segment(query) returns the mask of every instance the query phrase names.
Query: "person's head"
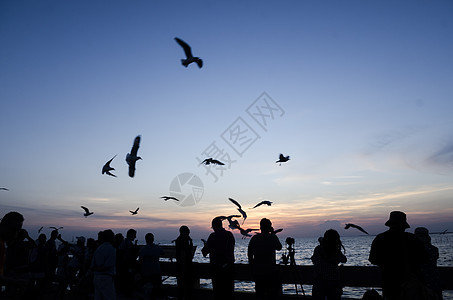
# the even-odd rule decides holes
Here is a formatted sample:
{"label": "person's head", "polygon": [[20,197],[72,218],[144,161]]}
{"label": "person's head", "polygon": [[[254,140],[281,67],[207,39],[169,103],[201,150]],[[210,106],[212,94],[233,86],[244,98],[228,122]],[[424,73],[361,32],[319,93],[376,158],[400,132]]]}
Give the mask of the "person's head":
{"label": "person's head", "polygon": [[77,240],[77,245],[81,247],[83,247],[85,244],[85,238],[86,237],[80,236],[76,238]]}
{"label": "person's head", "polygon": [[154,241],[154,235],[151,233],[147,233],[145,236],[146,245],[147,244],[152,244]]}
{"label": "person's head", "polygon": [[183,236],[189,236],[190,232],[190,230],[188,226],[184,225],[182,225],[179,229],[180,235]]}
{"label": "person's head", "polygon": [[114,233],[111,229],[108,229],[103,231],[102,236],[103,242],[108,242],[112,244],[114,243],[115,234]]}
{"label": "person's head", "polygon": [[321,244],[325,250],[329,252],[333,252],[337,250],[341,250],[342,244],[339,233],[335,230],[334,229],[330,229],[325,232],[323,237],[321,241]]}
{"label": "person's head", "polygon": [[41,233],[38,237],[38,244],[41,244],[42,245],[46,243],[47,238],[45,234],[43,233]]}
{"label": "person's head", "polygon": [[137,231],[134,229],[130,229],[127,231],[126,238],[132,241],[136,239],[136,237]]}
{"label": "person's head", "polygon": [[260,229],[262,233],[268,233],[272,232],[272,224],[270,220],[266,218],[262,218],[260,221]]}
{"label": "person's head", "polygon": [[426,244],[430,244],[431,242],[431,237],[429,236],[429,232],[427,228],[423,227],[418,227],[414,230],[414,234],[422,243]]}
{"label": "person's head", "polygon": [[59,233],[57,229],[56,231],[55,229],[51,231],[50,239],[54,240],[57,239]]}
{"label": "person's head", "polygon": [[21,213],[15,212],[8,212],[8,213],[4,215],[0,222],[0,238],[4,240],[5,241],[9,241],[13,240],[17,238],[19,233],[22,228],[24,220],[24,218]]}
{"label": "person's head", "polygon": [[218,230],[223,228],[222,218],[220,217],[215,217],[212,221],[211,225],[213,230]]}
{"label": "person's head", "polygon": [[407,222],[405,213],[400,211],[392,211],[390,214],[389,219],[385,224],[386,227],[387,225],[390,229],[403,231],[408,228],[410,228],[409,224]]}

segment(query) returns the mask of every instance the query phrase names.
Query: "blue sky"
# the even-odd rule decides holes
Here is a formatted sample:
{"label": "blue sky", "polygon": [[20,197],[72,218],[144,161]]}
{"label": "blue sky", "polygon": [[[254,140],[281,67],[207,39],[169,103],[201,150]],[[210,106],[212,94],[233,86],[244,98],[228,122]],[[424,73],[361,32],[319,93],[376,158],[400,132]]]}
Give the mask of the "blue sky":
{"label": "blue sky", "polygon": [[[228,197],[238,200],[248,211],[245,228],[256,227],[261,217],[269,217],[277,228],[285,228],[283,235],[316,236],[333,225],[343,235],[357,233],[341,229],[342,223],[355,222],[375,233],[386,229],[383,225],[392,209],[406,211],[411,227],[425,225],[433,232],[453,228],[453,123],[451,119],[453,87],[453,5],[451,1],[276,1],[185,2],[177,1],[1,1],[0,6],[0,85],[2,144],[0,151],[0,187],[7,187],[10,191],[0,191],[0,213],[16,209],[26,217],[25,226],[33,236],[41,226],[64,226],[63,236],[67,238],[82,233],[88,235],[108,227],[124,232],[129,228],[138,228],[139,236],[151,231],[159,238],[173,238],[181,224],[190,225],[193,235],[204,237],[210,229],[210,220],[217,215],[230,215],[238,212]],[[170,183],[182,173],[194,174],[203,184],[203,193],[196,205],[183,206],[158,198],[170,194]],[[214,179],[197,160],[213,143],[234,162],[222,172],[213,167]],[[239,156],[225,140],[238,123],[248,135],[242,141],[258,138]],[[193,53],[205,60],[202,70],[195,65],[184,68],[179,60],[185,55],[173,37],[179,37],[191,45]],[[137,134],[142,136],[136,175],[129,179],[125,159]],[[247,112],[262,106],[264,99],[279,109],[267,117],[266,128],[261,127]],[[117,154],[112,163],[117,179],[100,174],[103,164]],[[291,160],[281,166],[275,163],[280,152],[291,156]],[[265,199],[273,201],[272,207],[248,208]],[[85,219],[80,205],[88,206],[95,214]],[[138,208],[139,214],[132,217],[128,211]],[[187,185],[182,194],[191,193]]]}

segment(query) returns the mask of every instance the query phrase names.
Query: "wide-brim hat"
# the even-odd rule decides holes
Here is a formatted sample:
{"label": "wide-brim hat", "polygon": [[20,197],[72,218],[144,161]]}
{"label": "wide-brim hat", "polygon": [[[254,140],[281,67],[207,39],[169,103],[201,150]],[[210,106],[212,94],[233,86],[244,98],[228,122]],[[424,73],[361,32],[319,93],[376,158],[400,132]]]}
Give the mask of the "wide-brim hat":
{"label": "wide-brim hat", "polygon": [[390,214],[389,220],[385,223],[386,226],[391,227],[398,226],[402,226],[405,228],[410,228],[409,224],[407,222],[405,213],[400,211],[392,211]]}

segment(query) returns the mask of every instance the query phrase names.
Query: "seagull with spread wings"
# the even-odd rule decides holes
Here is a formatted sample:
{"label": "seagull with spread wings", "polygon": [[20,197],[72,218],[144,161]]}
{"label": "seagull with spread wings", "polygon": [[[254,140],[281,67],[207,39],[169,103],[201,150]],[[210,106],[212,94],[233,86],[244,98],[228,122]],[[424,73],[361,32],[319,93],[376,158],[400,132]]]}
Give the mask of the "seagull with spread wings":
{"label": "seagull with spread wings", "polygon": [[159,197],[165,200],[163,201],[173,200],[178,201],[180,200],[176,198],[171,196],[161,196],[163,197]]}
{"label": "seagull with spread wings", "polygon": [[241,214],[243,218],[243,220],[242,224],[244,223],[247,217],[247,215],[245,211],[243,210],[242,209],[241,205],[235,200],[231,198],[228,198],[231,202],[235,204],[238,208],[237,208],[238,210]]}
{"label": "seagull with spread wings", "polygon": [[9,191],[9,189],[4,187],[0,187],[0,191],[1,190]]}
{"label": "seagull with spread wings", "polygon": [[59,231],[57,230],[63,229],[63,227],[57,227],[59,228],[52,226],[48,227],[52,229]]}
{"label": "seagull with spread wings", "polygon": [[84,216],[87,217],[93,214],[93,212],[90,212],[88,208],[84,206],[81,206],[81,208],[85,211]]}
{"label": "seagull with spread wings", "polygon": [[117,176],[115,175],[114,174],[109,171],[111,171],[115,170],[114,168],[110,166],[110,164],[112,161],[117,155],[114,156],[114,157],[107,162],[105,164],[102,169],[102,174],[105,174],[115,177]]}
{"label": "seagull with spread wings", "polygon": [[262,201],[254,206],[252,209],[256,208],[257,207],[265,204],[266,205],[271,206],[272,202],[267,200],[263,200],[265,201]]}
{"label": "seagull with spread wings", "polygon": [[208,158],[204,160],[200,163],[200,165],[203,164],[208,165],[212,164],[219,165],[224,165],[224,163],[212,158]]}
{"label": "seagull with spread wings", "polygon": [[290,156],[284,156],[282,153],[281,155],[280,153],[279,158],[276,162],[277,164],[278,162],[281,167],[281,163],[288,162],[286,161],[290,160]]}
{"label": "seagull with spread wings", "polygon": [[186,67],[190,64],[194,62],[198,65],[199,68],[202,68],[203,64],[203,60],[198,57],[194,57],[192,54],[191,48],[187,43],[180,39],[176,37],[175,36],[175,41],[182,47],[185,53],[186,57],[186,59],[181,59],[181,61],[182,65]]}
{"label": "seagull with spread wings", "polygon": [[129,166],[129,175],[130,177],[134,177],[135,173],[135,165],[137,160],[141,160],[142,159],[139,155],[138,157],[137,154],[139,148],[141,137],[139,134],[134,140],[133,147],[132,145],[131,152],[126,155],[126,161]]}
{"label": "seagull with spread wings", "polygon": [[132,215],[136,215],[138,212],[139,208],[138,208],[134,211],[129,211]]}
{"label": "seagull with spread wings", "polygon": [[346,225],[345,223],[345,228],[343,229],[349,229],[350,227],[355,228],[362,232],[366,234],[368,234],[368,232],[367,232],[361,227],[357,225],[351,223],[347,223]]}

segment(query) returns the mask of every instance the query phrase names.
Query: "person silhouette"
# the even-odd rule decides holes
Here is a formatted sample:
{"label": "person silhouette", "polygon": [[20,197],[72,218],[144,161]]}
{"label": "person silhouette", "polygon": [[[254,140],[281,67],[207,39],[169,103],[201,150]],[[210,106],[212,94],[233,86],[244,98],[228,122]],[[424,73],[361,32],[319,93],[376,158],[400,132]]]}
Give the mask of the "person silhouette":
{"label": "person silhouette", "polygon": [[180,234],[175,241],[176,251],[177,279],[177,289],[178,299],[193,299],[194,281],[193,266],[192,261],[194,253],[193,248],[193,242],[190,236],[190,230],[187,226],[183,225],[179,229]]}
{"label": "person silhouette", "polygon": [[154,243],[154,235],[151,233],[147,233],[145,236],[146,245],[140,249],[139,256],[140,273],[142,277],[142,281],[144,289],[148,299],[154,299],[162,297],[162,287],[161,270],[159,261],[159,257],[164,253],[160,247]]}
{"label": "person silhouette", "polygon": [[6,286],[10,285],[14,286],[21,285],[23,286],[27,284],[12,277],[5,275],[4,270],[7,258],[6,257],[6,244],[17,240],[20,234],[23,225],[24,219],[23,215],[17,212],[9,212],[4,215],[0,222],[0,285],[4,285]]}
{"label": "person silhouette", "polygon": [[276,265],[276,250],[282,250],[282,245],[275,234],[270,220],[264,217],[260,222],[260,233],[253,236],[250,240],[247,251],[249,264],[252,271],[252,276],[255,282],[256,299],[278,299],[282,292],[282,286]]}
{"label": "person silhouette", "polygon": [[91,269],[94,275],[93,280],[95,293],[94,298],[96,300],[116,300],[116,294],[114,282],[114,277],[116,273],[116,250],[113,245],[114,239],[114,232],[108,228],[98,235],[99,241],[101,244],[94,252],[91,264]]}
{"label": "person silhouette", "polygon": [[428,256],[428,262],[421,264],[421,270],[424,282],[432,294],[432,299],[443,299],[442,292],[441,282],[438,270],[437,269],[437,261],[439,257],[439,252],[438,248],[431,244],[431,238],[428,229],[424,227],[417,227],[414,231],[414,235],[421,241],[425,249]]}
{"label": "person silhouette", "polygon": [[343,247],[339,234],[335,229],[330,229],[325,232],[323,237],[320,241],[320,245],[315,247],[313,255],[311,258],[314,266],[314,282],[312,292],[313,299],[321,299],[334,300],[341,299],[342,291],[342,287],[340,281],[340,276],[339,263],[346,263],[347,259],[345,255],[341,251]]}
{"label": "person silhouette", "polygon": [[213,299],[233,299],[234,285],[234,263],[235,259],[234,254],[235,240],[233,235],[230,231],[226,231],[223,227],[222,222],[222,218],[216,216],[211,223],[213,231],[209,236],[204,246],[201,251],[204,257],[205,257],[209,254],[211,268],[213,276],[212,278],[213,292]]}
{"label": "person silhouette", "polygon": [[406,286],[411,283],[421,281],[420,265],[427,261],[427,256],[422,244],[413,234],[404,231],[410,227],[406,220],[406,213],[399,211],[392,211],[388,220],[385,225],[390,228],[386,231],[377,235],[372,243],[369,256],[369,261],[374,265],[379,266],[382,271],[382,285],[383,295],[385,299],[399,299],[403,292],[403,284]]}

